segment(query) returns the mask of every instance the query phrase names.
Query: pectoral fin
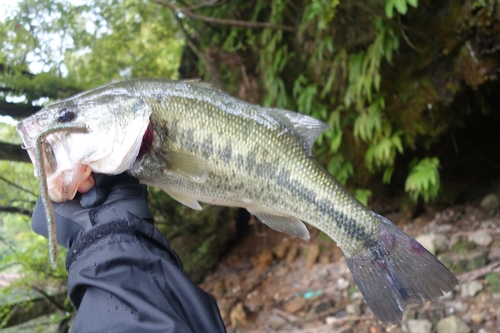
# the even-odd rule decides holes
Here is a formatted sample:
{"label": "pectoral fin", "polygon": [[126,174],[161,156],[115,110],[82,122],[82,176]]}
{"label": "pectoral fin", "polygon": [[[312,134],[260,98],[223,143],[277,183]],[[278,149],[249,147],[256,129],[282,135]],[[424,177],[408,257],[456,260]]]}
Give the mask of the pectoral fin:
{"label": "pectoral fin", "polygon": [[187,154],[164,154],[163,157],[167,163],[167,167],[169,171],[173,172],[186,179],[198,183],[202,183],[206,181],[208,177],[208,173],[210,170],[209,164],[207,160],[201,157],[196,156]]}
{"label": "pectoral fin", "polygon": [[182,194],[180,194],[169,189],[164,189],[162,190],[171,196],[171,197],[180,203],[195,210],[202,210],[202,208],[198,202],[198,201],[193,198],[190,197]]}
{"label": "pectoral fin", "polygon": [[279,216],[261,212],[249,210],[248,211],[252,214],[256,216],[259,220],[274,230],[286,233],[295,237],[298,237],[304,240],[308,240],[310,236],[308,231],[306,227],[302,221],[294,217],[284,216]]}

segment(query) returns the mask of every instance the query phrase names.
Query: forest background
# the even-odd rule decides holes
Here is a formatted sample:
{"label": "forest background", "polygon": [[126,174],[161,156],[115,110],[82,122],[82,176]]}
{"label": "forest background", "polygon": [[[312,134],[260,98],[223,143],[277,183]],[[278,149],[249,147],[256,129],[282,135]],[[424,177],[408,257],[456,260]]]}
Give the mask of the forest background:
{"label": "forest background", "polygon": [[[372,197],[397,198],[400,208],[414,214],[430,205],[448,205],[467,200],[490,186],[499,178],[500,160],[498,145],[500,141],[499,89],[500,33],[500,4],[494,0],[378,0],[356,1],[326,0],[151,0],[24,0],[19,2],[0,1],[0,215],[0,271],[22,277],[1,290],[0,327],[13,322],[13,307],[3,305],[41,293],[54,302],[59,311],[54,320],[70,316],[72,306],[55,298],[64,290],[66,275],[61,255],[58,270],[52,271],[48,265],[46,240],[33,234],[28,222],[38,193],[38,184],[28,157],[15,131],[15,122],[32,114],[48,103],[115,80],[158,77],[177,79],[199,78],[232,95],[255,104],[298,111],[322,120],[330,126],[314,146],[314,157],[366,205]],[[197,281],[217,263],[220,256],[237,237],[237,225],[249,217],[236,209],[207,206],[200,212],[183,208],[157,189],[150,189],[152,206],[159,229],[165,233],[183,260],[188,273]]]}

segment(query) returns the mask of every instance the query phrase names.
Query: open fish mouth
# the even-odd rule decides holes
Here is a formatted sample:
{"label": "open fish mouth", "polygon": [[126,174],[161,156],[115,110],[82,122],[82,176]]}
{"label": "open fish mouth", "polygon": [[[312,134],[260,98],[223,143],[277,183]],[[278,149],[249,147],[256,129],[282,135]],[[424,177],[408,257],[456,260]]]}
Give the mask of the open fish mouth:
{"label": "open fish mouth", "polygon": [[[89,165],[83,164],[76,164],[71,161],[68,151],[63,147],[57,144],[57,140],[50,140],[49,135],[44,140],[38,140],[38,137],[46,131],[40,131],[39,127],[32,124],[28,119],[17,124],[17,130],[23,141],[22,147],[26,149],[35,169],[35,176],[39,178],[41,168],[46,178],[47,184],[47,188],[50,200],[54,202],[62,202],[73,199],[79,188],[87,189],[90,175],[92,171]],[[69,126],[63,127],[59,126],[53,128],[54,132],[61,131],[73,131],[76,127]],[[42,155],[40,159],[36,157],[37,152]],[[37,162],[42,160],[42,163]],[[37,143],[39,146],[37,150]]]}

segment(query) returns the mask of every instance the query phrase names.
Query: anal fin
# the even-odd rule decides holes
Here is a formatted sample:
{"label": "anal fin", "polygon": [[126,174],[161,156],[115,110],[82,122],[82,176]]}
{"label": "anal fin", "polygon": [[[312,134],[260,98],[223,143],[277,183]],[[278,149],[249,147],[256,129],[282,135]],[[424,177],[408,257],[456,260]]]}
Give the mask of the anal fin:
{"label": "anal fin", "polygon": [[308,240],[310,236],[308,231],[306,227],[302,221],[294,217],[286,216],[279,216],[261,212],[251,210],[247,210],[252,214],[256,216],[260,221],[276,231],[283,232],[296,237],[300,238],[304,240]]}

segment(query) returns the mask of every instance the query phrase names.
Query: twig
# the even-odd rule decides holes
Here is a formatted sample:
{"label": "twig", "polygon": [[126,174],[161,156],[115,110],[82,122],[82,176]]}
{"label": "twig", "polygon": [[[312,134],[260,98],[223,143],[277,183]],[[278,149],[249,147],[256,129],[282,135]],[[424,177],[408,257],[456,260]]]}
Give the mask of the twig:
{"label": "twig", "polygon": [[246,72],[246,67],[242,64],[240,67],[240,68],[242,75],[245,86],[248,89],[250,89],[251,85]]}
{"label": "twig", "polygon": [[29,190],[24,188],[21,186],[14,183],[7,179],[2,176],[0,176],[0,180],[14,187],[15,187],[20,190],[30,194],[34,196],[35,197],[37,197],[37,195],[33,192]]}
{"label": "twig", "polygon": [[12,206],[1,206],[0,204],[0,212],[12,213],[16,213],[25,215],[31,217],[32,213],[32,211],[31,210],[20,207]]}
{"label": "twig", "polygon": [[335,317],[327,317],[326,320],[327,324],[332,325],[336,324],[334,325],[342,324],[345,322],[352,321],[371,320],[377,318],[372,314],[367,314],[363,315],[356,315],[343,317],[339,318]]}
{"label": "twig", "polygon": [[455,139],[454,133],[452,130],[451,134],[452,140],[455,150],[455,154],[458,154],[458,147],[457,143]]}
{"label": "twig", "polygon": [[353,324],[349,323],[345,325],[334,329],[330,326],[332,325],[327,325],[317,326],[309,330],[305,330],[301,328],[298,329],[296,328],[289,330],[285,331],[288,333],[336,333],[353,332]]}
{"label": "twig", "polygon": [[363,2],[352,2],[352,4],[365,12],[371,15],[374,14],[378,17],[384,21],[389,23],[403,30],[407,31],[424,38],[428,39],[427,35],[419,31],[412,29],[406,25],[402,23],[388,18],[377,9],[372,6],[368,6]]}
{"label": "twig", "polygon": [[174,18],[177,22],[183,34],[184,34],[186,43],[193,53],[202,61],[203,61],[210,76],[211,81],[214,86],[222,90],[223,87],[216,69],[211,58],[202,53],[196,46],[193,42],[191,37],[185,29],[182,22],[177,15],[174,15]]}
{"label": "twig", "polygon": [[455,238],[465,237],[469,237],[470,235],[474,234],[479,231],[482,231],[487,233],[491,235],[492,234],[496,234],[500,233],[500,228],[494,228],[496,229],[488,228],[484,228],[486,229],[482,229],[467,231],[458,231],[452,234],[451,237],[452,241]]}
{"label": "twig", "polygon": [[253,22],[237,20],[215,18],[201,15],[195,13],[186,8],[182,8],[174,5],[168,1],[164,0],[154,0],[154,2],[160,5],[167,7],[176,12],[179,12],[193,19],[198,20],[209,23],[216,24],[247,28],[265,29],[266,28],[275,30],[279,30],[291,32],[297,31],[295,27],[277,24],[261,22]]}
{"label": "twig", "polygon": [[289,313],[280,309],[276,308],[275,308],[271,311],[283,318],[287,320],[288,322],[293,323],[301,320],[302,318]]}
{"label": "twig", "polygon": [[66,311],[67,309],[62,305],[57,302],[54,297],[53,297],[48,294],[43,290],[37,287],[33,286],[32,285],[32,289],[36,291],[42,295],[48,302],[52,304],[61,311]]}
{"label": "twig", "polygon": [[228,0],[223,0],[219,1],[215,1],[209,2],[203,4],[195,5],[191,5],[191,6],[186,8],[186,9],[191,10],[203,8],[210,7],[214,7],[219,6],[226,2]]}
{"label": "twig", "polygon": [[[406,34],[405,30],[401,27],[400,26],[400,30],[401,32],[403,37],[408,45],[414,50],[420,53],[422,53],[425,51],[415,46],[410,40]],[[398,13],[398,22],[401,26],[402,24],[400,20],[400,16]]]}
{"label": "twig", "polygon": [[459,275],[457,278],[460,283],[469,282],[477,279],[487,275],[488,274],[494,272],[500,272],[500,261],[497,261],[481,268],[468,272]]}

